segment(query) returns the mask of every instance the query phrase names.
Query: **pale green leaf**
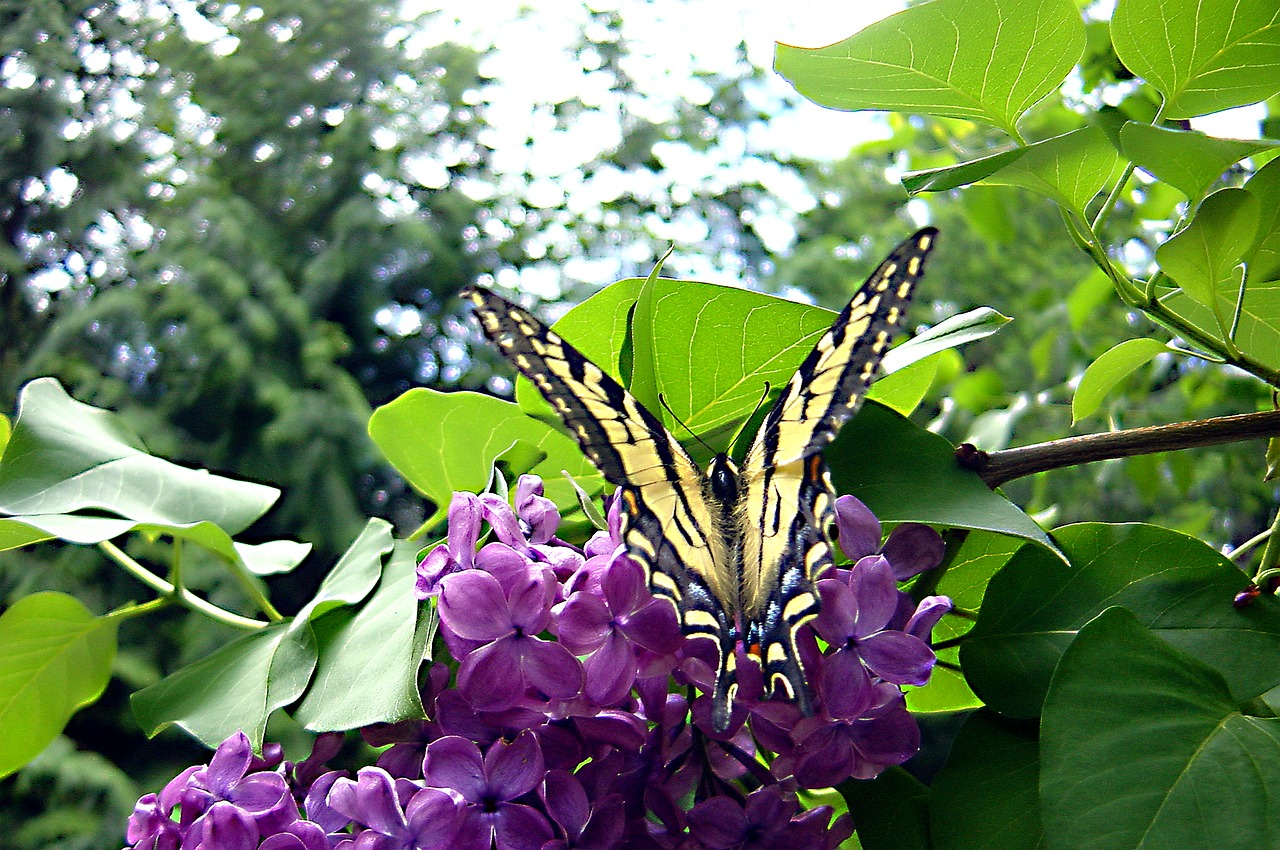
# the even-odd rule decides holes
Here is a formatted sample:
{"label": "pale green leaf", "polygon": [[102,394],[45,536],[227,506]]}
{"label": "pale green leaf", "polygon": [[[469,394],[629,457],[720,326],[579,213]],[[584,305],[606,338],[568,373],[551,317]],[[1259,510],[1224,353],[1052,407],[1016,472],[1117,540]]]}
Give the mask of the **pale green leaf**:
{"label": "pale green leaf", "polygon": [[933,0],[891,16],[838,43],[814,50],[778,44],[774,68],[805,96],[822,105],[845,110],[895,110],[966,119],[995,125],[1016,136],[1016,122],[1033,104],[1058,87],[1085,50],[1085,31],[1077,6],[1070,0]]}
{"label": "pale green leaf", "polygon": [[1124,378],[1159,355],[1170,350],[1163,342],[1148,337],[1121,342],[1100,356],[1087,367],[1076,389],[1072,402],[1073,424],[1095,412],[1108,393]]}
{"label": "pale green leaf", "polygon": [[1213,193],[1203,201],[1191,223],[1157,248],[1156,258],[1162,270],[1196,301],[1207,306],[1213,305],[1219,283],[1229,278],[1233,270],[1251,247],[1258,228],[1260,205],[1258,198],[1244,189],[1228,188]]}
{"label": "pale green leaf", "polygon": [[1172,119],[1190,118],[1260,101],[1280,91],[1280,6],[1270,0],[1118,0],[1110,23],[1115,52],[1127,68],[1154,86],[1166,98],[1164,117]]}
{"label": "pale green leaf", "polygon": [[1280,146],[1280,142],[1265,140],[1242,140],[1214,138],[1199,132],[1169,129],[1128,121],[1120,131],[1122,151],[1134,164],[1177,189],[1193,201],[1197,201],[1231,166],[1245,158]]}
{"label": "pale green leaf", "polygon": [[1248,273],[1247,279],[1250,285],[1280,279],[1280,157],[1269,162],[1261,168],[1247,181],[1244,188],[1260,200],[1260,212],[1258,228],[1254,241],[1246,258]]}
{"label": "pale green leaf", "polygon": [[94,616],[78,599],[62,593],[40,592],[19,599],[0,616],[0,728],[0,777],[7,776],[28,762],[58,736],[76,710],[99,699],[109,680],[115,654],[118,619]]}
{"label": "pale green leaf", "polygon": [[1027,189],[1050,198],[1083,219],[1090,201],[1117,180],[1125,167],[1123,160],[1103,131],[1095,127],[1087,127],[1028,146],[1023,155],[982,180],[983,184],[1015,186]]}

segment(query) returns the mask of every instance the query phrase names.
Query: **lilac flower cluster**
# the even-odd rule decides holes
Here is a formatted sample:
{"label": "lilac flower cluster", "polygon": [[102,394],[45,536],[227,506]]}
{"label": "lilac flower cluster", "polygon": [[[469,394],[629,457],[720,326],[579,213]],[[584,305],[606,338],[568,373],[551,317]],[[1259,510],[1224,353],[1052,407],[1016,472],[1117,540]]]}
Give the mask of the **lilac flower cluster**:
{"label": "lilac flower cluster", "polygon": [[[729,730],[717,734],[710,723],[714,649],[706,640],[683,638],[674,606],[649,594],[642,569],[628,557],[620,539],[618,502],[609,511],[608,526],[579,549],[555,537],[561,517],[536,477],[524,476],[517,485],[513,507],[497,495],[454,494],[447,537],[418,565],[417,595],[437,600],[441,634],[457,669],[434,663],[423,695],[429,719],[362,729],[367,743],[383,748],[376,766],[361,768],[355,778],[321,767],[335,752],[341,736],[321,736],[312,757],[298,765],[254,758],[243,734],[224,741],[208,765],[187,770],[160,792],[140,799],[127,831],[131,847],[149,850],[265,848],[269,850],[531,850],[835,848],[853,832],[847,814],[832,822],[830,807],[802,810],[795,792],[873,776],[917,752],[920,731],[905,707],[901,685],[925,685],[936,660],[928,644],[932,628],[952,604],[942,596],[915,602],[897,584],[941,562],[943,541],[926,525],[899,525],[881,547],[881,525],[861,502],[846,496],[836,500],[838,543],[853,563],[818,580],[822,615],[800,635],[804,666],[814,686],[814,715],[804,718],[792,702],[764,699],[760,670],[746,654],[739,656],[739,690]],[[485,523],[493,538],[477,549]]]}

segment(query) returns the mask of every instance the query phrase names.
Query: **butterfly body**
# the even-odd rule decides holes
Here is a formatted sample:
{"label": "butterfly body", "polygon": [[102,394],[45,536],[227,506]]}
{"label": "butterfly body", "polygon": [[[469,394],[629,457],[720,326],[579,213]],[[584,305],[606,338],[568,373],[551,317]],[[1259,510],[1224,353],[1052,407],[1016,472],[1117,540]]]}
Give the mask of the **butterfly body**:
{"label": "butterfly body", "polygon": [[768,412],[740,467],[721,453],[702,471],[660,421],[614,379],[523,309],[488,291],[474,286],[462,292],[473,304],[483,330],[508,360],[540,390],[605,479],[618,486],[627,552],[645,568],[652,591],[675,602],[685,635],[713,640],[718,658],[712,701],[713,726],[727,729],[737,684],[737,643],[741,640],[760,664],[769,693],[784,691],[808,715],[813,704],[796,643],[800,628],[818,615],[819,601],[814,582],[833,562],[826,530],[833,522],[835,497],[821,452],[860,404],[908,302],[937,232],[928,227],[900,245],[875,271],[816,344]]}

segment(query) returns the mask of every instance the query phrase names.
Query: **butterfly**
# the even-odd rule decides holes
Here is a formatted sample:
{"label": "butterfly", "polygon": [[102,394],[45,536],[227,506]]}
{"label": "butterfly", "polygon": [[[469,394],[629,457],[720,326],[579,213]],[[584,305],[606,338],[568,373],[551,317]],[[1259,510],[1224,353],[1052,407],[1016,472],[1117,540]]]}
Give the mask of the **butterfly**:
{"label": "butterfly", "polygon": [[484,335],[545,397],[602,476],[620,489],[623,540],[630,556],[644,567],[652,591],[675,602],[685,636],[712,639],[718,656],[712,699],[712,724],[717,731],[727,730],[737,686],[737,642],[759,662],[770,697],[782,690],[806,716],[812,714],[812,698],[796,642],[800,628],[818,616],[820,604],[814,582],[833,564],[827,531],[834,519],[834,493],[821,452],[861,404],[935,243],[937,230],[926,227],[898,246],[871,275],[812,349],[767,413],[739,468],[724,452],[715,456],[704,472],[658,418],[607,373],[527,311],[486,289],[469,286],[460,294],[472,304]]}

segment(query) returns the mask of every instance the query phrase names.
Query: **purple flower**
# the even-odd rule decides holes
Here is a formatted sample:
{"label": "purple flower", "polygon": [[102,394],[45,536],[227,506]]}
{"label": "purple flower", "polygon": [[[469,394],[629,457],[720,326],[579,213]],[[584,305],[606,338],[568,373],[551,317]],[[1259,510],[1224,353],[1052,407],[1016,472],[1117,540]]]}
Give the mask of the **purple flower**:
{"label": "purple flower", "polygon": [[189,845],[195,850],[255,850],[258,846],[260,833],[253,819],[238,807],[226,801],[217,801],[192,825],[184,842],[184,847]]}
{"label": "purple flower", "polygon": [[[450,792],[436,788],[419,788],[406,780],[395,780],[385,771],[375,766],[360,769],[357,780],[339,779],[330,792],[327,804],[352,820],[370,828],[355,843],[362,850],[446,850],[455,846],[454,839],[462,823],[461,802]],[[402,796],[408,797],[408,803],[402,807]]]}
{"label": "purple flower", "polygon": [[759,789],[747,796],[743,804],[728,796],[716,796],[697,804],[688,814],[689,831],[704,846],[713,850],[771,850],[775,848],[805,846],[795,840],[796,834],[802,831],[801,826],[791,821],[799,809],[794,799],[788,799],[776,784]]}
{"label": "purple flower", "polygon": [[841,549],[850,560],[855,561],[872,554],[882,554],[889,563],[897,581],[903,581],[940,564],[945,550],[945,545],[940,535],[930,527],[919,523],[903,523],[895,528],[881,547],[882,529],[880,522],[862,502],[855,497],[846,495],[837,498],[835,504],[837,538]]}
{"label": "purple flower", "polygon": [[850,573],[850,585],[833,578],[817,582],[822,606],[816,625],[817,631],[836,651],[826,659],[820,685],[826,710],[832,717],[857,718],[865,707],[868,689],[872,686],[871,674],[896,685],[904,684],[923,685],[927,682],[936,658],[926,643],[915,635],[887,628],[898,607],[898,590],[888,563],[882,556],[868,556],[858,562]]}
{"label": "purple flower", "polygon": [[519,480],[515,489],[515,511],[521,522],[528,530],[529,543],[535,545],[546,544],[552,539],[560,523],[560,513],[554,502],[544,497],[543,483],[540,477],[532,475],[522,475]]}
{"label": "purple flower", "polygon": [[878,682],[867,692],[863,709],[858,717],[827,722],[818,717],[806,718],[797,723],[791,734],[800,743],[792,753],[778,758],[773,764],[775,775],[793,775],[800,786],[806,788],[832,787],[851,777],[865,779],[876,777],[885,767],[902,763],[918,751],[920,739],[919,728],[905,707],[905,700],[899,688],[886,682]]}
{"label": "purple flower", "polygon": [[259,847],[259,850],[329,850],[330,844],[324,830],[316,824],[306,821],[298,821],[286,827],[286,831],[266,838]]}
{"label": "purple flower", "polygon": [[459,570],[471,569],[474,563],[476,544],[479,538],[481,511],[480,498],[471,493],[454,492],[448,511],[448,530],[446,541],[433,548],[418,566],[414,593],[420,600],[436,594],[439,581],[445,576]]}
{"label": "purple flower", "polygon": [[555,584],[548,571],[530,571],[507,595],[495,577],[475,569],[446,576],[439,585],[439,611],[442,624],[454,635],[480,645],[462,659],[458,674],[459,689],[477,710],[499,710],[514,707],[532,686],[545,698],[569,698],[582,689],[583,673],[579,661],[563,646],[537,637],[550,623]]}
{"label": "purple flower", "polygon": [[519,735],[510,743],[500,740],[493,743],[484,757],[474,741],[452,736],[439,739],[428,746],[424,763],[424,779],[429,785],[450,789],[460,794],[464,801],[461,827],[452,845],[459,850],[488,850],[494,841],[498,850],[538,850],[554,836],[544,815],[535,808],[513,801],[535,789],[544,778],[544,763],[537,737],[527,732]]}
{"label": "purple flower", "polygon": [[600,595],[585,591],[574,592],[558,610],[558,638],[573,654],[585,656],[585,695],[599,706],[614,706],[629,693],[639,670],[637,646],[662,654],[674,653],[682,639],[674,610],[667,600],[655,600],[645,586],[643,570],[628,558],[618,558],[607,567],[600,583]]}
{"label": "purple flower", "polygon": [[[241,732],[226,739],[216,750],[208,765],[191,772],[180,796],[183,825],[188,825],[207,812],[220,800],[232,805],[255,823],[257,829],[264,834],[274,834],[298,818],[298,810],[285,780],[280,774],[269,772],[248,773],[254,756],[248,738]],[[219,831],[231,829],[230,815],[222,814],[216,827]]]}
{"label": "purple flower", "polygon": [[[149,793],[139,799],[128,821],[126,839],[135,850],[179,850],[184,833],[179,824],[170,818],[176,800],[170,800],[166,805],[155,793]],[[191,767],[182,777],[194,771]]]}
{"label": "purple flower", "polygon": [[542,799],[548,814],[564,835],[563,839],[552,840],[543,845],[542,850],[611,850],[620,844],[625,828],[622,797],[618,794],[610,794],[598,799],[592,805],[581,782],[567,771],[554,770],[547,773],[542,786]]}

